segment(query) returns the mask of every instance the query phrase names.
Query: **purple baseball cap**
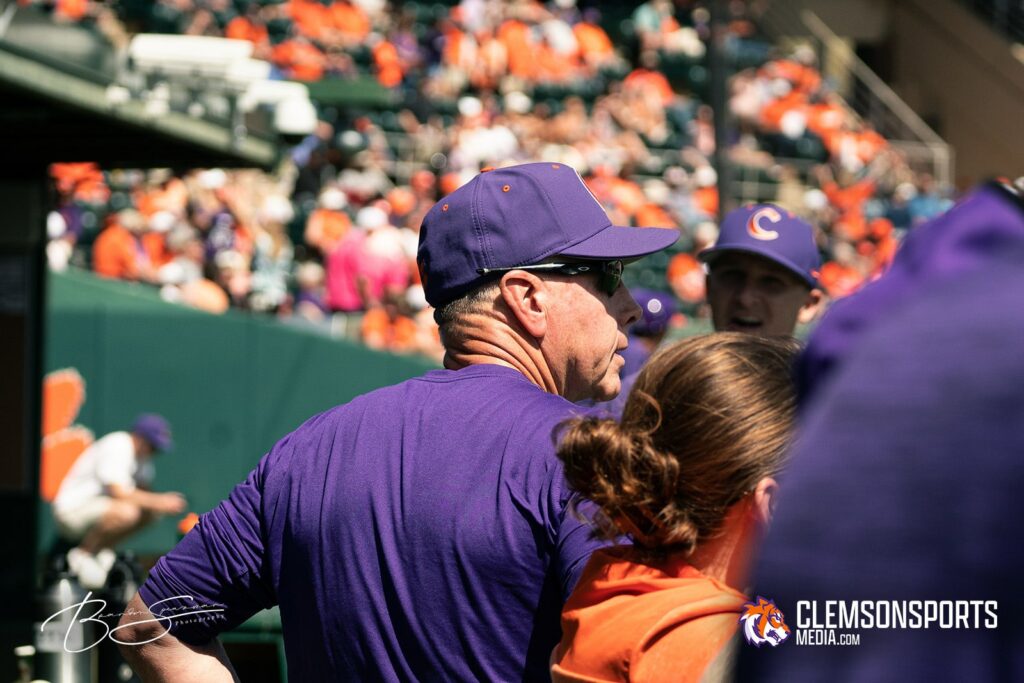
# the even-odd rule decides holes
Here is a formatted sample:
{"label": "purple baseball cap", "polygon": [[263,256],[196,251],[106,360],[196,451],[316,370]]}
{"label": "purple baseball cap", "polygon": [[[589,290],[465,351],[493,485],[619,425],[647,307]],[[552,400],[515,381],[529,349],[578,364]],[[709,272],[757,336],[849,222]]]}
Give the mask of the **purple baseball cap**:
{"label": "purple baseball cap", "polygon": [[417,261],[427,301],[434,307],[443,305],[467,293],[488,279],[479,269],[498,269],[537,264],[553,256],[562,256],[576,260],[633,260],[666,248],[678,240],[679,232],[675,229],[614,226],[575,168],[559,163],[544,162],[519,165],[483,172],[433,206],[422,221]]}
{"label": "purple baseball cap", "polygon": [[630,329],[631,334],[643,337],[652,337],[665,331],[673,315],[678,311],[674,298],[669,293],[643,288],[631,288],[631,294],[642,310],[641,318]]}
{"label": "purple baseball cap", "polygon": [[811,225],[785,209],[772,204],[755,204],[741,207],[728,213],[721,223],[719,236],[715,245],[702,251],[698,256],[701,261],[711,263],[721,252],[736,251],[754,254],[768,259],[790,270],[813,288],[818,287],[818,271],[822,265]]}
{"label": "purple baseball cap", "polygon": [[145,439],[153,446],[154,450],[162,452],[173,448],[173,441],[169,424],[165,418],[157,414],[150,413],[139,415],[134,422],[132,431]]}

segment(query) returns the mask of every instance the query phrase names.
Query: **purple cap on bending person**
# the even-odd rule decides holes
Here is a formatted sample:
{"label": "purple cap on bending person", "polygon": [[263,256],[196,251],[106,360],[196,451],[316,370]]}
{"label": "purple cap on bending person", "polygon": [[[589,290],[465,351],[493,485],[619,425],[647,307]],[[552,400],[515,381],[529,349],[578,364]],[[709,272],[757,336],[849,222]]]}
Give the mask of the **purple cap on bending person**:
{"label": "purple cap on bending person", "polygon": [[135,420],[132,431],[147,440],[157,452],[167,451],[173,448],[173,441],[169,424],[165,418],[157,414],[149,413],[139,415]]}
{"label": "purple cap on bending person", "polygon": [[668,247],[678,239],[678,231],[671,229],[615,226],[575,169],[564,164],[546,162],[525,164],[483,172],[433,206],[422,222],[417,260],[427,301],[434,307],[443,305],[467,293],[487,280],[489,276],[479,271],[538,264],[555,255],[578,260],[633,260]]}
{"label": "purple cap on bending person", "polygon": [[775,262],[791,271],[813,288],[818,287],[818,277],[821,261],[811,225],[785,209],[772,204],[755,204],[738,208],[726,215],[721,224],[719,236],[715,245],[699,253],[698,258],[704,262],[712,262],[721,252],[736,251],[754,254]]}

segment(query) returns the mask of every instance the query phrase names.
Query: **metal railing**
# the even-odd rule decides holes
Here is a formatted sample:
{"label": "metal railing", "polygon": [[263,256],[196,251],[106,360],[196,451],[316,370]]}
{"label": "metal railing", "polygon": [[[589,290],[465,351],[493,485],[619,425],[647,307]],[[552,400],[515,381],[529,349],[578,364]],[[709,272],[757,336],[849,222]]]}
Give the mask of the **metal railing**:
{"label": "metal railing", "polygon": [[903,153],[911,169],[918,172],[927,172],[944,187],[951,187],[954,177],[954,153],[951,147],[897,94],[869,67],[855,54],[849,43],[834,32],[812,11],[806,9],[798,12],[786,2],[777,2],[772,6],[773,12],[766,18],[765,27],[778,42],[793,34],[810,34],[823,76],[846,102],[852,114],[869,123],[898,150]]}

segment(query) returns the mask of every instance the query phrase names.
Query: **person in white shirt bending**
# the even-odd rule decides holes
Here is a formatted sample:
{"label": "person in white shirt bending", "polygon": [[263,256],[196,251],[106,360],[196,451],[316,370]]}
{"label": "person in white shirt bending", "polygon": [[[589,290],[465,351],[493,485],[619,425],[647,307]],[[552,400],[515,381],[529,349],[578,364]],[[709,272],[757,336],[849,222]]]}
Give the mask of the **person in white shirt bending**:
{"label": "person in white shirt bending", "polygon": [[84,587],[90,589],[102,588],[115,558],[113,546],[164,514],[179,514],[186,508],[186,499],[178,492],[157,493],[148,490],[154,476],[153,455],[172,449],[173,442],[169,424],[161,415],[143,414],[136,419],[130,432],[122,431],[112,432],[97,440],[78,457],[61,484],[53,504],[53,512],[58,530],[62,537],[78,545],[68,552],[68,565]]}

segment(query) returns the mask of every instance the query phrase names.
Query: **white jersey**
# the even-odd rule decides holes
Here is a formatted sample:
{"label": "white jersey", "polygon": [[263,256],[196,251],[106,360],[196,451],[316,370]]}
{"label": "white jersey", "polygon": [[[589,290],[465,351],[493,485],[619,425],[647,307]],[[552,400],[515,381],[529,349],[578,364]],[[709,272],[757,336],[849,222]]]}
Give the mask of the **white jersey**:
{"label": "white jersey", "polygon": [[107,487],[114,484],[131,491],[140,486],[147,486],[152,482],[154,470],[151,462],[138,463],[131,434],[123,431],[109,433],[93,443],[78,457],[63,480],[53,503],[55,510],[69,511],[99,496],[109,495]]}

